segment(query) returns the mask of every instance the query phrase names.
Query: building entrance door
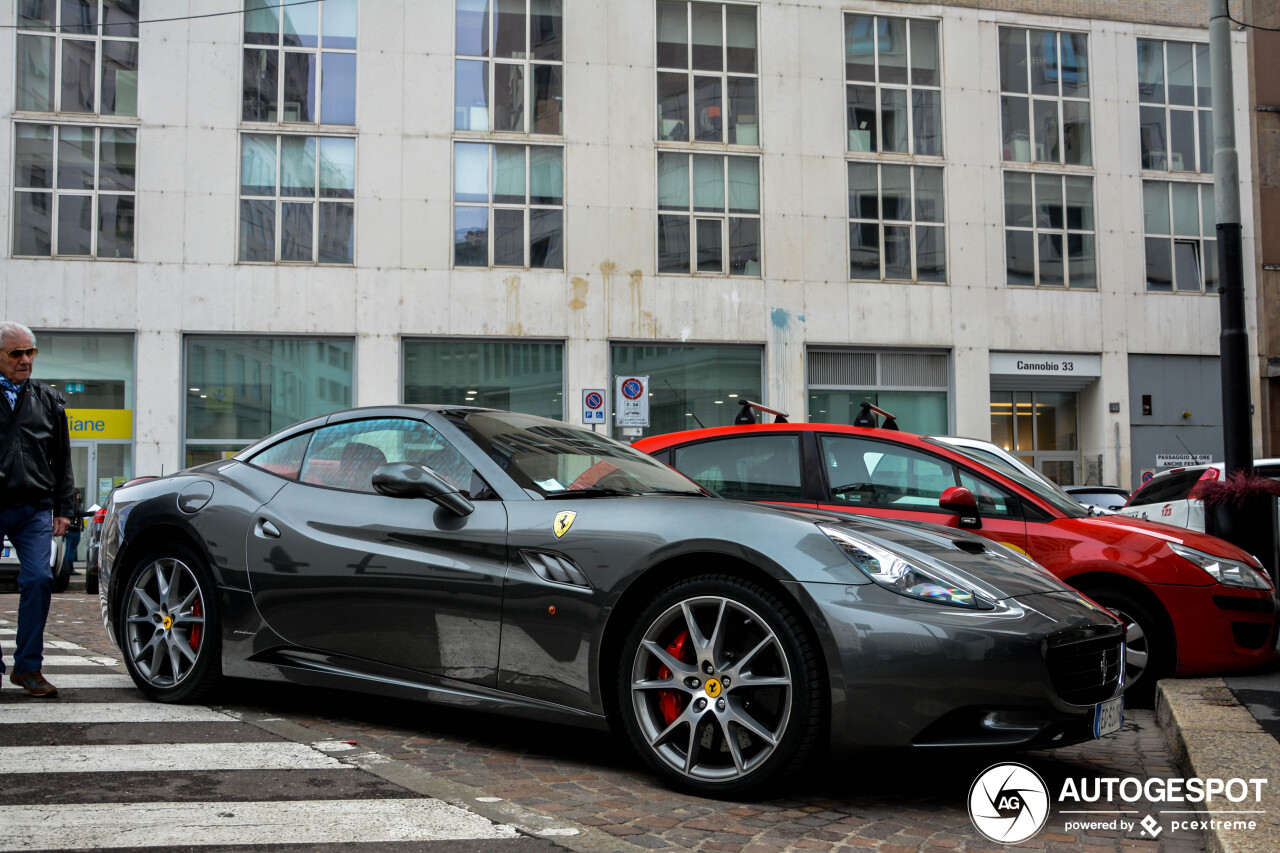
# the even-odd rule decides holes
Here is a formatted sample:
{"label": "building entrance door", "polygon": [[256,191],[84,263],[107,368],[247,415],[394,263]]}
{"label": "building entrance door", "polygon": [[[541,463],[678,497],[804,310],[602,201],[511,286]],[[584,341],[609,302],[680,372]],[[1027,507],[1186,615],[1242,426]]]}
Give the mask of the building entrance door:
{"label": "building entrance door", "polygon": [[1058,484],[1077,485],[1080,460],[1078,440],[1078,394],[1071,392],[1041,391],[991,391],[992,442],[1011,452]]}

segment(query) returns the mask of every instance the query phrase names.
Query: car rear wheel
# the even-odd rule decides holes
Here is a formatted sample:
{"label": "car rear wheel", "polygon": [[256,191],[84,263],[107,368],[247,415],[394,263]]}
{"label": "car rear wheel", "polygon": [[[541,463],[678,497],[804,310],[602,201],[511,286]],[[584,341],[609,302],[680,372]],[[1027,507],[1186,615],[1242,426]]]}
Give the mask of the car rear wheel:
{"label": "car rear wheel", "polygon": [[125,663],[134,681],[142,692],[153,700],[167,702],[193,701],[209,693],[220,675],[220,641],[215,587],[209,572],[197,555],[181,544],[171,543],[157,550],[138,564],[131,575],[124,592],[119,634]]}
{"label": "car rear wheel", "polygon": [[1148,606],[1133,596],[1121,590],[1100,589],[1085,592],[1123,622],[1126,630],[1125,667],[1125,691],[1126,705],[1130,707],[1150,707],[1153,702],[1157,680],[1173,673],[1175,661],[1173,639]]}
{"label": "car rear wheel", "polygon": [[641,613],[625,643],[619,674],[619,705],[629,739],[645,761],[671,785],[705,796],[745,796],[764,784],[778,782],[800,769],[811,756],[821,729],[823,695],[817,655],[795,610],[782,599],[755,583],[731,576],[705,576],[688,579],[668,589]]}
{"label": "car rear wheel", "polygon": [[97,571],[86,568],[85,573],[85,588],[86,594],[94,595],[99,593],[99,580]]}

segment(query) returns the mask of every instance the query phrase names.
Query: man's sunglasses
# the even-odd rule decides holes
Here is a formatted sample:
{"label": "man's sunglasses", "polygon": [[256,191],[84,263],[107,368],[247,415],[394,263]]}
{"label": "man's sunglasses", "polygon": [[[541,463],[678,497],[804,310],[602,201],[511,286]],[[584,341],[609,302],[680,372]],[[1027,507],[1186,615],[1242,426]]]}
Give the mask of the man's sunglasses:
{"label": "man's sunglasses", "polygon": [[28,348],[8,350],[7,355],[14,360],[18,360],[25,356],[29,356],[33,358],[38,354],[38,348],[34,347]]}

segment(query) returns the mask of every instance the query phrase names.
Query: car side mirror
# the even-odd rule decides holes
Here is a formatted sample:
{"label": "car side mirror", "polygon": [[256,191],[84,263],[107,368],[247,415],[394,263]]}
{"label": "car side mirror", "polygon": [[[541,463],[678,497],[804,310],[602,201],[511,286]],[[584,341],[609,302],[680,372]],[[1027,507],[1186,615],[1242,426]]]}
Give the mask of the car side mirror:
{"label": "car side mirror", "polygon": [[954,513],[958,516],[958,526],[962,529],[981,529],[982,523],[978,508],[977,501],[972,491],[965,487],[959,486],[954,486],[946,489],[939,498],[939,505],[943,510]]}
{"label": "car side mirror", "polygon": [[474,505],[452,485],[427,466],[403,462],[381,464],[373,473],[372,482],[374,490],[381,495],[398,498],[426,498],[459,516],[469,515],[474,509]]}

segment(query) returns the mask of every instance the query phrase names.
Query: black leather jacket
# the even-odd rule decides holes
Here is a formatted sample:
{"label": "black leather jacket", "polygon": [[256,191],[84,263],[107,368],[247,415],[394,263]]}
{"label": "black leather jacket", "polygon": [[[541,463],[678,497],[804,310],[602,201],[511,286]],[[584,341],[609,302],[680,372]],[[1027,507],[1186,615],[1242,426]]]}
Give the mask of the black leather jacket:
{"label": "black leather jacket", "polygon": [[17,417],[16,432],[0,456],[0,509],[33,505],[51,505],[54,517],[70,517],[73,511],[74,486],[70,452],[69,429],[62,395],[35,380],[28,380],[17,398],[15,409],[10,407],[6,397],[0,393],[0,443]]}

